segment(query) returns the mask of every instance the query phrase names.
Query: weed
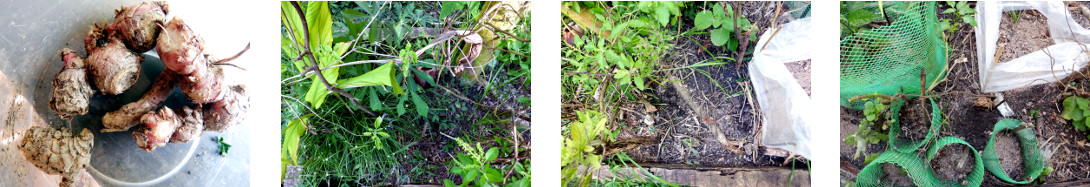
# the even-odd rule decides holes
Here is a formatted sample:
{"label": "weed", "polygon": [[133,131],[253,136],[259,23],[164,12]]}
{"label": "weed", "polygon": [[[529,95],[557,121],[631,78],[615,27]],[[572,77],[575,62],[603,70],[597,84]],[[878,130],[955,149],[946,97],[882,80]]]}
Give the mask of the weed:
{"label": "weed", "polygon": [[606,129],[607,118],[595,111],[583,111],[577,113],[579,120],[568,125],[566,129],[570,136],[564,137],[563,144],[561,169],[562,167],[561,184],[565,186],[573,182],[581,186],[585,186],[590,180],[590,172],[584,172],[584,174],[579,174],[578,170],[584,166],[586,170],[593,171],[598,170],[602,165],[602,156],[593,153],[596,145],[602,145],[601,138]]}
{"label": "weed", "polygon": [[222,156],[226,156],[231,146],[230,144],[226,143],[223,137],[218,137],[213,139],[217,144],[217,148],[219,149],[219,154]]}
{"label": "weed", "polygon": [[[737,30],[743,30],[740,32],[745,33],[756,28],[752,25],[746,17],[740,14],[736,16],[730,4],[726,3],[718,3],[713,6],[711,11],[705,10],[698,12],[695,17],[693,30],[702,30],[711,28],[710,34],[713,44],[720,46],[726,46],[730,51],[734,51],[738,50],[739,40],[731,35]],[[751,32],[750,41],[756,41],[755,32]]]}
{"label": "weed", "polygon": [[958,30],[959,25],[967,24],[975,28],[977,25],[974,14],[976,14],[976,11],[968,5],[967,1],[946,1],[946,4],[950,7],[941,12],[944,14],[954,14],[954,20],[947,19],[943,19],[939,25],[939,29],[945,31],[953,32]]}
{"label": "weed", "polygon": [[[521,110],[529,105],[529,95],[506,93],[491,90],[491,85],[500,85],[498,90],[528,91],[530,87],[529,39],[529,17],[510,24],[524,27],[486,36],[482,32],[498,30],[481,24],[482,16],[491,4],[484,2],[453,2],[298,2],[301,11],[297,11],[291,1],[282,3],[282,49],[281,62],[282,92],[282,162],[282,166],[294,165],[303,166],[300,176],[303,185],[338,183],[349,185],[389,185],[435,183],[456,176],[449,171],[456,166],[446,160],[433,160],[439,155],[470,155],[467,150],[459,150],[453,141],[436,141],[429,133],[445,132],[471,135],[463,138],[468,143],[499,148],[499,155],[505,155],[519,146],[508,141],[512,139],[510,131],[526,132],[529,128],[510,123],[516,112],[504,113],[493,111],[494,107],[480,104],[496,101],[505,107]],[[478,59],[468,69],[492,73],[483,92],[470,80],[460,75],[445,79],[455,67],[463,67],[458,62],[466,44],[460,35],[442,39],[432,33],[422,32],[420,28],[437,28],[447,30],[480,30],[484,41],[494,41],[495,45],[485,43]],[[466,183],[485,186],[529,184],[529,159],[523,158],[518,161],[490,166],[509,174],[508,180],[492,183]],[[426,143],[427,147],[413,146]],[[434,153],[447,150],[451,153]]]}
{"label": "weed", "polygon": [[840,2],[840,8],[841,38],[845,37],[850,34],[865,32],[873,28],[864,25],[888,23],[888,19],[882,22],[878,22],[883,16],[875,12],[875,10],[884,8],[877,2],[851,1]]}
{"label": "weed", "polygon": [[[1061,113],[1061,117],[1068,120],[1072,120],[1072,124],[1078,132],[1086,131],[1090,125],[1090,119],[1090,99],[1085,98],[1077,96],[1069,96],[1062,102],[1063,108],[1063,112]],[[1090,136],[1087,137],[1090,139]]]}
{"label": "weed", "polygon": [[[856,151],[853,157],[857,158],[860,154],[866,152],[866,146],[870,144],[876,144],[883,140],[887,139],[887,135],[880,132],[888,130],[890,124],[893,120],[891,115],[888,114],[889,109],[889,105],[885,104],[884,103],[882,98],[877,97],[866,102],[864,110],[865,118],[861,120],[857,130],[842,140],[846,143],[856,146]],[[868,160],[874,159],[869,156],[868,155]],[[877,129],[879,125],[881,126],[881,130]]]}

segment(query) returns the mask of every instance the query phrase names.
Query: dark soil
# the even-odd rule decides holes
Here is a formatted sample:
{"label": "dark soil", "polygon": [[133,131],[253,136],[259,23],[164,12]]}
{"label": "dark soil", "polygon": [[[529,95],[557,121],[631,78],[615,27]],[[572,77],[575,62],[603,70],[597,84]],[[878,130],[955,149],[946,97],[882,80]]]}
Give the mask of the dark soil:
{"label": "dark soil", "polygon": [[908,176],[906,171],[899,166],[892,164],[884,163],[882,167],[884,175],[880,181],[892,186],[906,187],[913,186],[917,186],[913,183],[913,179]]}
{"label": "dark soil", "polygon": [[929,100],[911,99],[903,106],[900,116],[900,125],[902,132],[901,137],[915,141],[921,141],[925,139],[931,124],[931,118],[932,108]]}
{"label": "dark soil", "polygon": [[[691,69],[683,69],[659,73],[662,81],[654,84],[646,99],[654,108],[638,103],[621,104],[625,126],[619,127],[618,141],[653,137],[655,141],[627,150],[627,154],[636,162],[658,164],[678,164],[694,166],[727,167],[746,167],[783,166],[786,155],[765,155],[769,151],[759,145],[760,111],[755,108],[757,104],[752,97],[752,91],[746,66],[750,54],[738,59],[736,53],[714,45],[706,33],[681,37],[673,42],[675,48],[660,61],[656,70],[688,66],[717,56],[744,60],[720,66],[708,66]],[[741,8],[743,14],[759,28],[770,28],[775,7],[773,2],[731,2]],[[681,31],[692,27],[692,19],[683,17]],[[795,168],[805,168],[805,162],[795,162]],[[777,24],[783,24],[788,21],[781,16]],[[751,48],[756,45],[754,41],[747,44]],[[761,36],[762,30],[755,34]]]}
{"label": "dark soil", "polygon": [[950,144],[940,149],[934,159],[930,161],[930,167],[941,177],[948,180],[960,181],[968,175],[975,168],[975,160],[973,156],[974,153],[966,146],[962,144]]}
{"label": "dark soil", "polygon": [[790,72],[791,72],[795,79],[806,92],[809,97],[811,94],[811,60],[805,60],[801,61],[787,63],[784,64]]}
{"label": "dark soil", "polygon": [[1020,145],[1020,143],[1014,134],[1009,131],[1001,131],[996,137],[996,150],[1001,166],[1008,176],[1015,180],[1022,180],[1024,177],[1024,168],[1022,151]]}

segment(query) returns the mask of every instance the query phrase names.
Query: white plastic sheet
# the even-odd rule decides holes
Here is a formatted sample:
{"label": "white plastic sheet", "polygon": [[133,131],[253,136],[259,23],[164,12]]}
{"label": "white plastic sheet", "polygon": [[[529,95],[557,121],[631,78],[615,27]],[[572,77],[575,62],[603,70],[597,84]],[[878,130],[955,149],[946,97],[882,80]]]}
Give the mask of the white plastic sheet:
{"label": "white plastic sheet", "polygon": [[[1025,87],[1054,82],[1064,78],[1073,72],[1085,66],[1090,58],[1085,50],[1090,49],[1090,31],[1081,27],[1071,16],[1063,2],[1056,1],[1024,2],[990,2],[982,1],[977,4],[977,17],[978,27],[975,31],[977,39],[978,60],[981,87],[984,92],[1000,92]],[[997,43],[999,36],[998,32],[1003,12],[1016,10],[1034,10],[1039,12],[1047,18],[1049,32],[1055,44],[1042,49],[1006,62],[996,62]]]}
{"label": "white plastic sheet", "polygon": [[775,28],[771,28],[762,35],[757,43],[753,58],[749,63],[748,69],[762,114],[761,145],[790,151],[807,158],[812,158],[810,149],[811,141],[810,133],[812,122],[809,110],[811,105],[810,98],[783,63],[794,62],[811,59],[811,44],[810,40],[811,26],[811,19],[807,17],[793,21],[785,25],[775,34]]}

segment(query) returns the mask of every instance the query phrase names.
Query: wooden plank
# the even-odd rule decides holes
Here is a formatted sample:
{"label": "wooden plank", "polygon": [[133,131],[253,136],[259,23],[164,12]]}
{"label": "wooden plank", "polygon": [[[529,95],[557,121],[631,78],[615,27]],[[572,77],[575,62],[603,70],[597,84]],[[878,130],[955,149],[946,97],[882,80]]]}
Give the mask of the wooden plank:
{"label": "wooden plank", "polygon": [[624,167],[614,167],[604,166],[592,174],[592,178],[598,180],[607,180],[622,177],[628,179],[652,180],[647,173],[653,174],[664,180],[680,185],[691,186],[810,186],[809,172],[806,170],[782,168],[726,168],[704,169],[676,169],[653,167],[646,168]]}

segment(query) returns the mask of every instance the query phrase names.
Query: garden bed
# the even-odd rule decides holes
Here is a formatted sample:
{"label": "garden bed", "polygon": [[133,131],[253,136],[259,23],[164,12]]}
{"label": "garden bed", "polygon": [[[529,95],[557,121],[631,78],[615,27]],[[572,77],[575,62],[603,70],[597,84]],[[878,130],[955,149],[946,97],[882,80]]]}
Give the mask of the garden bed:
{"label": "garden bed", "polygon": [[[1063,87],[1054,83],[1044,84],[1002,92],[1005,101],[1000,103],[993,102],[996,94],[986,94],[981,91],[979,78],[977,48],[973,28],[963,24],[959,30],[947,35],[947,43],[951,51],[948,55],[949,70],[946,79],[933,89],[933,95],[941,95],[935,98],[943,113],[943,125],[938,137],[953,136],[963,139],[978,150],[984,150],[995,124],[1003,118],[996,106],[1003,103],[1011,108],[1014,113],[1012,117],[1030,125],[1036,136],[1045,155],[1046,163],[1055,169],[1051,174],[1043,176],[1044,184],[1069,182],[1086,177],[1090,169],[1076,164],[1090,159],[1090,148],[1085,143],[1087,139],[1085,132],[1077,132],[1068,121],[1060,118]],[[1018,13],[1013,11],[1004,13],[1000,30],[999,46],[1003,46],[997,63],[1001,63],[1017,57],[1050,46],[1052,42],[1045,25],[1045,18],[1034,11],[1022,11],[1017,22],[1013,22],[1010,13]],[[998,138],[1000,142],[996,145],[1004,169],[1011,172],[1016,180],[1021,179],[1021,150],[1014,137]],[[864,157],[853,158],[855,147],[841,142],[841,158],[842,178],[851,181],[857,172],[864,167]],[[841,106],[841,139],[854,132],[863,115],[862,111],[848,109]],[[878,144],[867,145],[866,155],[879,154],[886,150],[886,140]],[[983,185],[1003,185],[1008,183],[1001,181],[991,174],[986,172]],[[1087,25],[1087,20],[1075,7],[1070,11],[1080,24]],[[952,15],[939,13],[939,19],[952,18]],[[939,6],[939,12],[946,8],[943,4]],[[902,112],[902,118],[907,114]]]}
{"label": "garden bed", "polygon": [[[792,162],[784,160],[790,155],[781,150],[769,150],[758,144],[761,112],[756,108],[752,87],[746,67],[752,55],[746,55],[744,60],[723,65],[681,69],[660,72],[656,75],[664,78],[655,85],[653,91],[645,92],[648,96],[648,102],[652,107],[647,107],[640,103],[626,104],[628,110],[622,110],[626,123],[620,126],[619,140],[634,138],[653,138],[640,146],[635,146],[626,153],[640,164],[680,164],[696,166],[737,167],[791,167]],[[688,66],[718,57],[734,57],[735,53],[713,45],[708,33],[679,37],[674,42],[675,48],[656,69],[668,69]],[[762,31],[754,31],[759,36],[772,25],[774,2],[736,2],[736,6],[740,5],[745,16],[751,20],[762,20],[754,23]],[[796,69],[808,79],[809,62],[797,62]],[[692,21],[682,18],[683,30],[691,28]],[[794,168],[806,168],[806,162],[801,158]],[[775,24],[782,25],[789,21],[782,16]],[[749,42],[749,47],[755,47],[756,41]],[[787,6],[781,4],[780,8],[787,10]],[[653,123],[647,123],[645,119],[652,119]]]}

